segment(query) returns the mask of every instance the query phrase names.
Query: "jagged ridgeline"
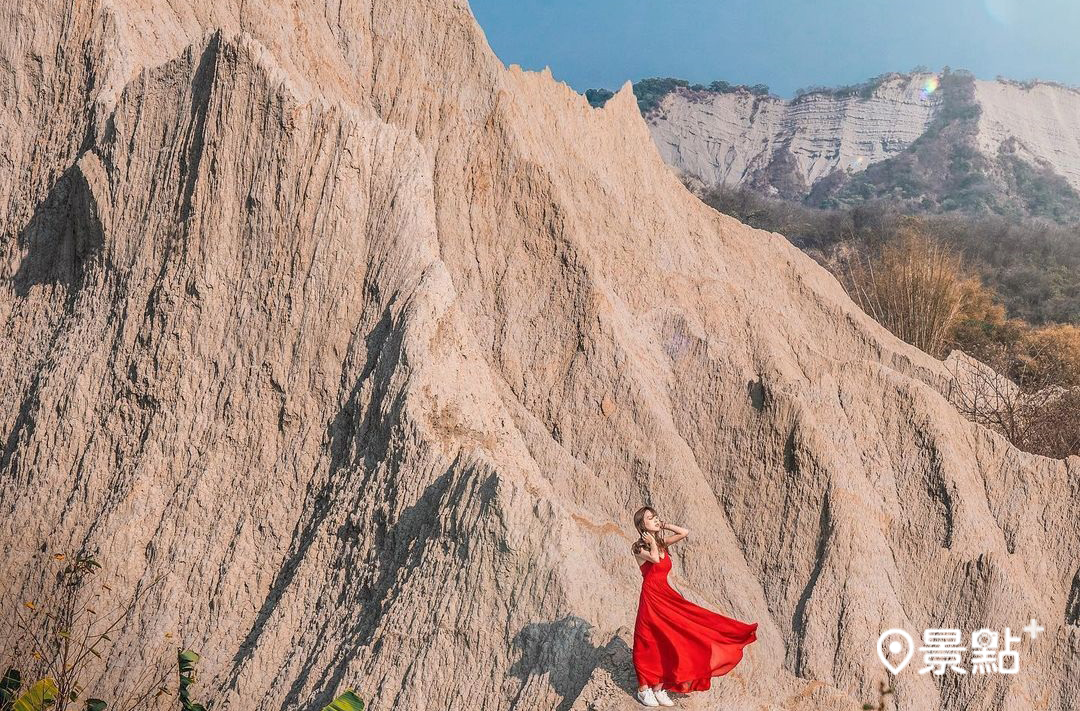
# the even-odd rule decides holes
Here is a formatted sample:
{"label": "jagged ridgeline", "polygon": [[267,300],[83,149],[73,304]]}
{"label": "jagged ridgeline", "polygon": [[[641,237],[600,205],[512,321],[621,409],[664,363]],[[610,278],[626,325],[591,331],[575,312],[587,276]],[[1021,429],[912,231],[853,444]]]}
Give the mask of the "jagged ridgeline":
{"label": "jagged ridgeline", "polygon": [[[724,81],[714,81],[708,85],[692,84],[685,80],[674,78],[649,78],[633,83],[632,89],[642,113],[647,115],[658,107],[663,98],[677,89],[685,89],[689,92],[722,94],[744,92],[757,96],[770,96],[768,86],[763,84],[749,85],[734,85]],[[590,89],[585,92],[586,99],[594,108],[601,108],[615,93],[606,89]]]}
{"label": "jagged ridgeline", "polygon": [[[800,89],[790,101],[768,94],[767,86],[737,86],[722,82],[696,86],[680,79],[646,79],[632,86],[661,154],[681,175],[706,187],[738,186],[820,208],[843,208],[881,200],[907,212],[993,214],[1016,218],[1046,218],[1062,224],[1080,223],[1080,151],[1074,138],[1080,134],[1080,90],[1050,82],[981,81],[964,70],[933,72],[920,68],[906,74],[888,73],[849,87]],[[591,89],[585,93],[594,106],[599,106],[611,92]]]}
{"label": "jagged ridgeline", "polygon": [[37,1],[0,8],[0,237],[0,389],[0,623],[49,585],[36,560],[60,550],[92,553],[117,597],[146,591],[113,639],[94,697],[113,700],[163,643],[199,652],[197,702],[218,710],[323,708],[348,687],[371,709],[635,709],[630,645],[641,575],[630,554],[633,510],[646,501],[693,532],[673,562],[675,583],[697,602],[760,626],[748,658],[709,691],[708,706],[845,711],[875,697],[885,672],[872,649],[885,628],[1019,628],[1035,616],[1047,632],[1022,646],[1022,672],[942,682],[912,671],[895,680],[901,710],[1075,708],[1080,702],[1074,681],[1080,558],[1078,460],[1031,456],[961,415],[948,399],[950,375],[941,362],[893,337],[854,305],[833,277],[779,235],[752,229],[702,204],[661,160],[629,87],[597,109],[552,76],[501,65],[464,2],[416,0],[337,4],[178,0]]}

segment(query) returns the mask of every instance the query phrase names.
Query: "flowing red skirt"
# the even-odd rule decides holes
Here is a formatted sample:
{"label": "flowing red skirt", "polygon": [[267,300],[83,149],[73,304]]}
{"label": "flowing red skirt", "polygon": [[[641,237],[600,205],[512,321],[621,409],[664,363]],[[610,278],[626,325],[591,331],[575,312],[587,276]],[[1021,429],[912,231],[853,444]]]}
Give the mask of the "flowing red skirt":
{"label": "flowing red skirt", "polygon": [[669,552],[656,564],[645,562],[641,564],[643,579],[634,633],[633,658],[639,686],[662,684],[665,689],[676,692],[704,691],[710,689],[712,677],[726,674],[742,659],[744,647],[756,640],[757,623],[747,624],[700,607],[683,598],[666,580],[671,567]]}

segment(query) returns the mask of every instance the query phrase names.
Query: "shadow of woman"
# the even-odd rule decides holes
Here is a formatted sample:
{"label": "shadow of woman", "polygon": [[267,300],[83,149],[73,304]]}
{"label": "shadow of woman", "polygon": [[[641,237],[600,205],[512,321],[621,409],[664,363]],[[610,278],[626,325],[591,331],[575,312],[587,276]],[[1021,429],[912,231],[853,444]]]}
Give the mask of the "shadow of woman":
{"label": "shadow of woman", "polygon": [[551,688],[562,698],[555,711],[568,711],[598,668],[607,672],[618,688],[633,698],[637,687],[632,661],[632,649],[624,639],[631,637],[628,628],[623,627],[611,634],[610,640],[595,645],[596,628],[578,616],[568,616],[559,620],[528,624],[515,635],[512,646],[521,655],[511,667],[510,673],[521,681],[521,691],[527,687],[531,679],[547,674]]}

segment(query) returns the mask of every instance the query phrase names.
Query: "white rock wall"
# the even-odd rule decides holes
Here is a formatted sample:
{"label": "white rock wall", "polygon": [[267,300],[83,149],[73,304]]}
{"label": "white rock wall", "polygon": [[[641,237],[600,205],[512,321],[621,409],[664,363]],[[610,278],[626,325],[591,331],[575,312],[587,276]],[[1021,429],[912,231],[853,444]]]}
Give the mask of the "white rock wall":
{"label": "white rock wall", "polygon": [[1008,82],[978,80],[976,84],[976,98],[982,110],[979,121],[978,144],[981,150],[989,155],[996,155],[1001,144],[1014,137],[1018,143],[1018,154],[1033,162],[1047,162],[1076,189],[1080,189],[1080,91],[1049,84],[1037,84],[1031,88]]}
{"label": "white rock wall", "polygon": [[837,169],[860,171],[869,165],[901,153],[924,132],[941,100],[934,94],[924,95],[921,88],[932,75],[922,74],[886,81],[867,99],[856,97],[839,98],[819,93],[789,101],[755,96],[748,93],[716,94],[680,90],[665,97],[655,115],[649,119],[650,130],[662,156],[668,164],[708,185],[745,183],[769,164],[778,148],[787,142],[795,160],[798,175],[808,186]]}

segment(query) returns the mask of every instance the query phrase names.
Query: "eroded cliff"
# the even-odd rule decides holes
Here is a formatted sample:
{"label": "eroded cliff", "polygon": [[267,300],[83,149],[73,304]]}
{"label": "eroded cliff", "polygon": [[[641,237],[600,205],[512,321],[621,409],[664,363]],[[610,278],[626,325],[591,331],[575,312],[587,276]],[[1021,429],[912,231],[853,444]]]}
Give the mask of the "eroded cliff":
{"label": "eroded cliff", "polygon": [[944,211],[993,212],[1010,216],[1050,218],[1066,224],[1080,220],[1080,90],[1054,84],[978,80],[964,72],[918,73],[884,76],[857,88],[813,91],[789,100],[742,91],[697,91],[680,86],[666,94],[646,116],[655,143],[667,163],[693,185],[709,189],[720,186],[748,188],[765,195],[826,207],[847,206],[879,198],[913,211]]}
{"label": "eroded cliff", "polygon": [[627,86],[601,111],[548,75],[503,68],[463,3],[434,1],[310,4],[130,0],[75,4],[50,1],[3,9],[0,220],[5,283],[0,295],[3,454],[0,464],[1,615],[34,590],[30,562],[35,552],[91,547],[116,575],[119,595],[165,573],[165,581],[119,636],[105,686],[115,688],[167,630],[202,653],[202,692],[218,709],[315,708],[348,684],[374,708],[579,709],[631,708],[630,634],[641,577],[629,553],[632,510],[646,500],[694,532],[675,554],[675,583],[692,599],[761,626],[744,662],[687,708],[851,709],[870,698],[883,672],[872,646],[885,627],[1017,626],[1036,616],[1048,632],[1024,648],[1022,674],[939,682],[911,671],[897,680],[900,708],[1066,708],[1080,704],[1077,682],[1080,459],[1052,460],[1020,453],[999,436],[963,419],[941,394],[948,375],[942,363],[896,339],[861,312],[828,273],[778,235],[752,230],[707,208],[682,187],[655,150]]}

